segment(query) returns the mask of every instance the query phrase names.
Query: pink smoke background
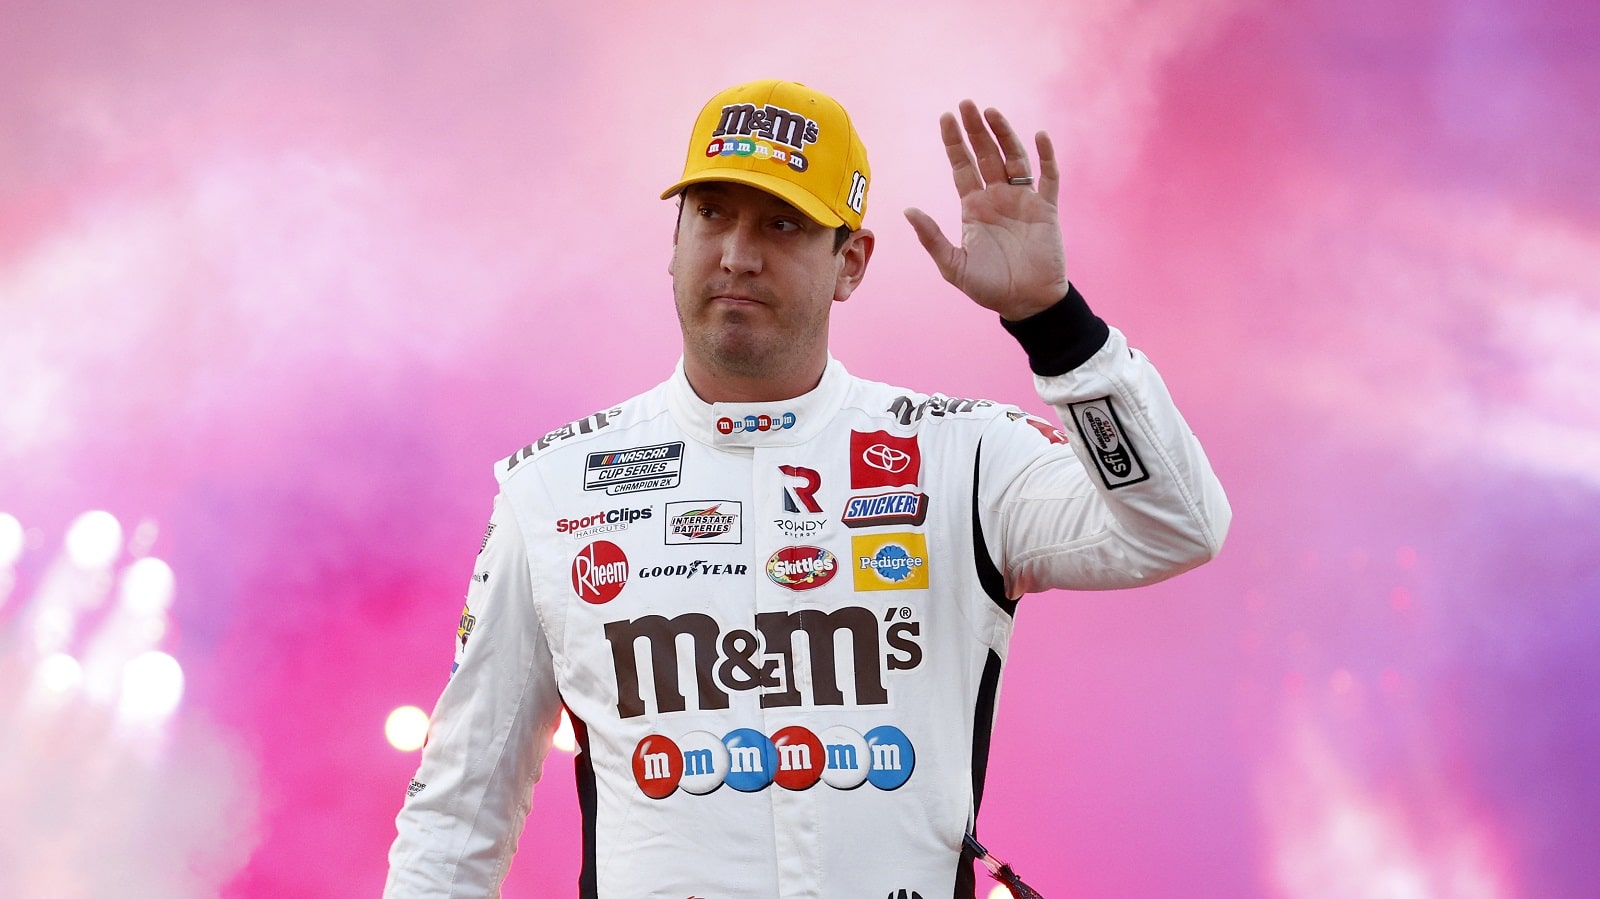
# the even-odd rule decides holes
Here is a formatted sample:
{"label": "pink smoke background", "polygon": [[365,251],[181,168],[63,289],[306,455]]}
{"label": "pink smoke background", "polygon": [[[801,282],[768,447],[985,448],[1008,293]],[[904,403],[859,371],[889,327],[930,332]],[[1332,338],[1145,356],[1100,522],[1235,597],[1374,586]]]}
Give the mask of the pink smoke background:
{"label": "pink smoke background", "polygon": [[[678,355],[666,267],[674,208],[654,197],[677,174],[693,112],[718,88],[755,77],[794,77],[839,96],[865,136],[876,174],[867,222],[880,242],[866,286],[835,315],[835,352],[857,375],[1043,409],[1010,338],[939,279],[898,211],[917,204],[953,228],[957,208],[937,136],[937,115],[968,95],[1058,142],[1069,271],[1096,309],[1156,360],[1229,489],[1236,522],[1221,560],[1175,582],[1129,593],[1036,595],[1022,603],[980,824],[985,841],[1050,898],[1492,899],[1590,894],[1600,876],[1593,835],[1600,808],[1600,371],[1600,7],[1575,0],[1306,0],[1086,0],[1072,3],[694,4],[382,3],[2,2],[0,20],[0,507],[26,530],[0,581],[0,894],[23,897],[339,897],[376,894],[414,756],[389,747],[382,725],[397,705],[430,706],[446,678],[461,599],[494,488],[489,465],[547,430],[659,382]],[[130,742],[85,715],[47,717],[18,698],[29,675],[21,626],[51,581],[68,524],[91,508],[143,526],[128,549],[169,563],[176,589],[161,647],[183,665],[184,702],[161,733]],[[552,755],[506,894],[571,896],[580,859],[570,756]]]}

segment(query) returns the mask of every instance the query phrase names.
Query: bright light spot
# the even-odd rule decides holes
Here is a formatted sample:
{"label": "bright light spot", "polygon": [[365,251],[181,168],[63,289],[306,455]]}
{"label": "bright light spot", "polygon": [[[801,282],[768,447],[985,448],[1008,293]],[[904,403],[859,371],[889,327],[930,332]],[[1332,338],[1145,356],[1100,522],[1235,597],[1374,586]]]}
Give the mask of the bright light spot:
{"label": "bright light spot", "polygon": [[171,656],[163,652],[151,650],[135,657],[124,666],[121,697],[118,708],[123,717],[148,720],[164,718],[173,712],[181,700],[184,688],[184,676],[180,664]]}
{"label": "bright light spot", "polygon": [[152,615],[163,613],[170,606],[174,589],[174,575],[169,565],[158,558],[148,557],[137,560],[123,571],[121,586],[122,603],[132,611]]}
{"label": "bright light spot", "polygon": [[25,538],[24,530],[18,520],[12,515],[5,513],[0,513],[0,568],[13,566],[20,557],[24,546]]}
{"label": "bright light spot", "polygon": [[389,714],[385,724],[385,735],[392,746],[399,751],[406,752],[414,751],[421,748],[425,742],[429,723],[428,715],[420,708],[408,705],[397,708]]}
{"label": "bright light spot", "polygon": [[68,558],[80,568],[102,568],[111,564],[122,549],[122,527],[116,518],[109,512],[97,510],[84,513],[75,520],[68,530],[65,541]]}
{"label": "bright light spot", "polygon": [[58,606],[50,606],[40,610],[34,622],[34,639],[36,649],[42,653],[50,653],[65,645],[72,635],[74,623],[73,615],[69,609]]}
{"label": "bright light spot", "polygon": [[559,726],[552,739],[552,746],[558,750],[570,753],[575,751],[577,747],[575,733],[569,717],[565,709],[562,709]]}
{"label": "bright light spot", "polygon": [[1008,887],[1002,884],[996,884],[987,895],[987,899],[1011,899],[1012,895]]}
{"label": "bright light spot", "polygon": [[36,681],[43,690],[53,695],[64,695],[77,689],[83,678],[82,668],[75,658],[64,653],[54,653],[43,658],[36,669]]}
{"label": "bright light spot", "polygon": [[145,518],[136,526],[129,540],[129,554],[137,558],[147,555],[159,535],[159,526],[153,519]]}
{"label": "bright light spot", "polygon": [[1420,768],[1370,777],[1366,769],[1371,760],[1345,757],[1311,718],[1298,716],[1288,721],[1288,738],[1283,751],[1261,772],[1257,792],[1269,841],[1268,877],[1275,881],[1276,895],[1301,899],[1507,899],[1513,892],[1506,887],[1498,850],[1488,830],[1440,783],[1427,799],[1407,804],[1403,790],[1385,791],[1373,785],[1397,774],[1410,775],[1413,782],[1435,782],[1435,772]]}

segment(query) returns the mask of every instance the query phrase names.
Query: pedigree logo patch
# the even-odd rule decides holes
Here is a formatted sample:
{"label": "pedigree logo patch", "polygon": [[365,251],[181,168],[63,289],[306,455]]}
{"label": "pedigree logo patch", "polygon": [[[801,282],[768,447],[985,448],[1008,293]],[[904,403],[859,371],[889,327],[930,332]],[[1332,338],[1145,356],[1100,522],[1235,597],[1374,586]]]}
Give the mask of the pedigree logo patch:
{"label": "pedigree logo patch", "polygon": [[855,591],[927,589],[929,585],[929,559],[925,535],[912,532],[852,536],[853,577]]}

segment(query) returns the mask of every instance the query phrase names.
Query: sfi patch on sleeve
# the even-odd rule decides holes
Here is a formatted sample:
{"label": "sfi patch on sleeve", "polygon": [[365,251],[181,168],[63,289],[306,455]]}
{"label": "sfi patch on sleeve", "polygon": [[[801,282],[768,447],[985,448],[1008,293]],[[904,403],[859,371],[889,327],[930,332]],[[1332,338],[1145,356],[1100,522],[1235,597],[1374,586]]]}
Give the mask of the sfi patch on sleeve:
{"label": "sfi patch on sleeve", "polygon": [[1114,489],[1145,481],[1149,476],[1133,447],[1129,442],[1113,406],[1111,397],[1106,397],[1068,405],[1075,425],[1094,459],[1107,489]]}

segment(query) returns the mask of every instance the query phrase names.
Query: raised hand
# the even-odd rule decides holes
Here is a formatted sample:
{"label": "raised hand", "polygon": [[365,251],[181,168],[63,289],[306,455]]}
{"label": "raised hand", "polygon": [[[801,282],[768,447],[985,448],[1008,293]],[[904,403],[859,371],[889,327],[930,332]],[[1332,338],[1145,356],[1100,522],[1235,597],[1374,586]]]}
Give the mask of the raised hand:
{"label": "raised hand", "polygon": [[914,207],[904,213],[943,277],[976,302],[1010,320],[1020,320],[1049,307],[1066,295],[1068,285],[1057,207],[1060,178],[1052,144],[1046,132],[1038,132],[1035,139],[1039,158],[1039,176],[1036,190],[1026,148],[1006,118],[994,108],[980,111],[970,99],[959,103],[960,122],[949,112],[940,117],[940,130],[961,204],[961,246],[953,246],[930,216]]}

